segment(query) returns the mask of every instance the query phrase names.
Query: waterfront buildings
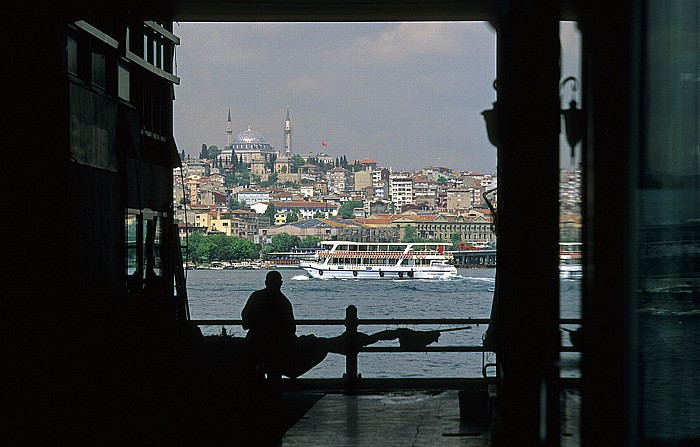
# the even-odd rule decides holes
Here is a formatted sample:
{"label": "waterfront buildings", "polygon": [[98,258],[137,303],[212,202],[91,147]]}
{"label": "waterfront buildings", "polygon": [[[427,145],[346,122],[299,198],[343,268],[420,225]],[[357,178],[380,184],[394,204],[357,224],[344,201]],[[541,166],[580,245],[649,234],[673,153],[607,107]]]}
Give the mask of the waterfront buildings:
{"label": "waterfront buildings", "polygon": [[[255,240],[265,240],[280,232],[280,228],[292,229],[305,225],[297,222],[288,223],[287,218],[292,212],[302,221],[336,217],[340,206],[348,200],[361,201],[362,207],[352,211],[356,218],[351,226],[334,220],[334,238],[339,234],[352,240],[396,241],[405,236],[407,228],[413,227],[418,238],[451,242],[456,239],[474,246],[495,246],[494,214],[487,206],[484,198],[487,192],[492,205],[497,206],[497,177],[493,175],[453,171],[446,167],[430,167],[414,172],[391,172],[367,158],[349,164],[355,171],[336,166],[324,169],[318,161],[324,155],[309,153],[305,157],[309,162],[297,166],[293,175],[297,181],[286,186],[254,187],[226,184],[226,176],[218,174],[201,175],[212,170],[214,160],[183,159],[183,167],[173,170],[174,204],[179,207],[178,216],[184,216],[184,208],[188,208],[188,219],[194,231],[203,228],[208,232],[219,232]],[[561,169],[561,240],[580,240],[582,223],[580,215],[580,171]],[[240,216],[233,216],[227,206],[231,199],[261,217],[270,204],[275,205],[276,215],[262,222],[258,221],[254,226],[240,224]],[[283,153],[271,162],[255,161],[249,164],[251,173],[262,174],[272,170],[280,175],[292,169],[289,157]],[[215,217],[217,212],[226,217],[219,221]],[[183,197],[187,197],[187,206],[183,206]]]}

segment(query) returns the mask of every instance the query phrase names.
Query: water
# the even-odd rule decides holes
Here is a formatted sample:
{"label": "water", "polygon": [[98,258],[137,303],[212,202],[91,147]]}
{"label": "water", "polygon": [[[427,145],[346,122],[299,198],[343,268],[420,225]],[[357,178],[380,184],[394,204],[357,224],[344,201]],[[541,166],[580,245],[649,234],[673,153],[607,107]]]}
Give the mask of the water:
{"label": "water", "polygon": [[[346,306],[353,305],[357,307],[359,318],[411,318],[416,319],[453,318],[489,318],[495,284],[495,269],[459,269],[458,277],[447,280],[395,280],[377,281],[312,279],[301,269],[280,269],[284,281],[282,290],[291,302],[297,319],[344,319]],[[240,319],[241,312],[251,292],[264,287],[265,270],[191,270],[186,273],[191,319]],[[358,368],[363,377],[481,377],[482,353],[361,353]],[[481,345],[487,325],[472,325],[471,329],[441,333],[439,340],[429,346]],[[562,318],[580,318],[580,289],[578,281],[561,281]],[[341,355],[329,354],[323,362],[303,376],[309,378],[340,378],[345,370],[345,359]],[[298,326],[297,335],[337,336],[343,332],[343,326]],[[398,328],[389,326],[360,326],[359,331],[369,333]],[[408,327],[417,330],[443,330],[452,327],[444,325],[421,326]],[[228,326],[227,332],[238,337],[246,336],[241,326]],[[204,335],[220,333],[221,327],[202,327]],[[568,355],[563,361],[564,366],[576,364],[576,356]],[[379,342],[373,346],[396,346],[397,341]],[[485,361],[492,362],[493,358],[489,357]]]}

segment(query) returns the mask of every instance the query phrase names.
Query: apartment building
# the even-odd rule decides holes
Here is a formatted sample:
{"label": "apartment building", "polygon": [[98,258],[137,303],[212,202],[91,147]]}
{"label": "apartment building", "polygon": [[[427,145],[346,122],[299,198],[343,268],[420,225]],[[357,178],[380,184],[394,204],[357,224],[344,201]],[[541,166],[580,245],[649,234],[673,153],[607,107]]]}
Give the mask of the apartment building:
{"label": "apartment building", "polygon": [[401,209],[404,204],[415,204],[413,179],[410,174],[403,173],[389,175],[389,188],[390,198],[395,210]]}

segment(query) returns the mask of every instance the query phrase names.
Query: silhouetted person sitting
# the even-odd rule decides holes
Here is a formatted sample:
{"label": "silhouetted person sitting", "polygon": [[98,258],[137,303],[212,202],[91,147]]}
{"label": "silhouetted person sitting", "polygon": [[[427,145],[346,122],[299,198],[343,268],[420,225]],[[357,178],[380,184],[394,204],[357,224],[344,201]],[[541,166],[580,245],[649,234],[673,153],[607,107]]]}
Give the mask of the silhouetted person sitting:
{"label": "silhouetted person sitting", "polygon": [[277,384],[281,378],[282,372],[286,365],[291,364],[294,346],[296,327],[291,303],[281,291],[282,277],[278,271],[270,271],[266,277],[266,288],[252,293],[242,311],[243,328],[248,330],[246,339],[250,346],[257,356],[256,362],[258,367],[262,367],[268,379]]}

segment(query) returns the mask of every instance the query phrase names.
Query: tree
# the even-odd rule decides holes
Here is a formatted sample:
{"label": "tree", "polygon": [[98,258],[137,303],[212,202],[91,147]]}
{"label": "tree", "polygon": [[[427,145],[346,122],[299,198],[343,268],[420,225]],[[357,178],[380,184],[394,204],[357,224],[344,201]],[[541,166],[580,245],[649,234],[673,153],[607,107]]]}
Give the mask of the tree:
{"label": "tree", "polygon": [[247,210],[249,209],[245,200],[239,200],[232,198],[228,200],[228,206],[230,210]]}
{"label": "tree", "polygon": [[461,239],[461,234],[457,233],[452,233],[450,239],[452,246],[454,250],[458,250],[460,245]]}
{"label": "tree", "polygon": [[349,201],[342,204],[338,211],[338,215],[342,218],[346,219],[350,219],[354,218],[354,209],[363,207],[363,202],[359,201]]}
{"label": "tree", "polygon": [[418,236],[416,227],[412,226],[408,226],[404,228],[404,236],[402,240],[402,242],[409,243],[415,243],[424,242],[424,240]]}
{"label": "tree", "polygon": [[276,185],[278,181],[278,174],[276,173],[272,173],[268,175],[268,180],[264,182],[261,182],[260,185],[262,187],[268,187]]}
{"label": "tree", "polygon": [[203,143],[199,157],[201,159],[209,159],[209,150],[206,144]]}
{"label": "tree", "polygon": [[281,233],[274,236],[273,237],[270,244],[266,248],[266,252],[286,252],[290,251],[294,247],[299,247],[301,244],[301,239],[297,236],[291,235],[287,233]]}
{"label": "tree", "polygon": [[271,223],[274,222],[275,215],[277,211],[275,205],[269,202],[268,206],[263,214],[265,216],[269,218]]}
{"label": "tree", "polygon": [[300,220],[300,215],[299,211],[295,209],[287,213],[286,223],[296,222]]}
{"label": "tree", "polygon": [[251,176],[250,171],[246,170],[241,170],[237,175],[237,183],[240,185],[249,185],[251,181]]}
{"label": "tree", "polygon": [[219,261],[230,261],[232,257],[231,254],[230,248],[228,244],[227,236],[223,234],[210,234],[206,237],[209,238],[211,242],[209,253],[209,257],[210,261],[214,260]]}
{"label": "tree", "polygon": [[209,146],[208,151],[209,158],[214,160],[215,159],[220,155],[221,151],[218,147],[219,146],[212,145],[214,146]]}
{"label": "tree", "polygon": [[301,239],[299,247],[304,248],[314,248],[319,246],[322,239],[321,237],[308,235]]}
{"label": "tree", "polygon": [[187,253],[190,260],[196,263],[209,262],[216,260],[231,262],[236,261],[257,259],[260,255],[260,247],[251,241],[221,234],[209,235],[205,235],[201,233],[194,233],[189,236],[188,240]]}
{"label": "tree", "polygon": [[245,239],[235,238],[230,238],[233,239],[232,244],[232,248],[235,256],[234,260],[250,260],[259,258],[260,254],[259,246],[255,244],[251,241]]}
{"label": "tree", "polygon": [[285,182],[280,185],[281,187],[295,189],[299,189],[299,184],[298,184],[295,182],[287,181],[289,182]]}
{"label": "tree", "polygon": [[326,217],[325,214],[320,211],[316,211],[313,217],[316,218],[324,218]]}
{"label": "tree", "polygon": [[292,172],[297,172],[298,168],[304,164],[305,164],[305,161],[303,157],[298,154],[295,154],[291,159],[290,161],[292,169]]}
{"label": "tree", "polygon": [[210,260],[209,256],[212,243],[212,240],[200,232],[191,234],[188,238],[187,255],[190,260],[197,263],[204,262]]}

